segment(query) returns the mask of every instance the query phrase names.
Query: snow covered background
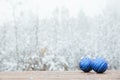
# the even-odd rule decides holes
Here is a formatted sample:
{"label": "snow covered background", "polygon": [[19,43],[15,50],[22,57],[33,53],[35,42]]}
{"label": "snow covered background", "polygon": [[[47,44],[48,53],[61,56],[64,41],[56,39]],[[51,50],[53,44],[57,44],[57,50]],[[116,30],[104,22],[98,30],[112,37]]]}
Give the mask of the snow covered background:
{"label": "snow covered background", "polygon": [[86,56],[95,59],[93,58],[99,57],[103,57],[108,61],[109,65],[109,69],[120,69],[120,9],[120,1],[118,0],[0,0],[0,71],[12,71],[35,70],[77,70],[79,69],[78,64],[81,58]]}

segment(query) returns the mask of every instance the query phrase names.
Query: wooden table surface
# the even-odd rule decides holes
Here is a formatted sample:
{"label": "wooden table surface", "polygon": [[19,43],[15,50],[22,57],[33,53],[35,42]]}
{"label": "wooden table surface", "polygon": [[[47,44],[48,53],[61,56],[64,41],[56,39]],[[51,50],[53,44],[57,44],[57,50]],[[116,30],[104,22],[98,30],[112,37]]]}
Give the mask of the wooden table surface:
{"label": "wooden table surface", "polygon": [[89,73],[85,73],[81,71],[26,71],[22,72],[0,72],[0,80],[120,80],[120,71],[106,71],[106,72],[102,74],[98,74],[94,72],[93,71]]}

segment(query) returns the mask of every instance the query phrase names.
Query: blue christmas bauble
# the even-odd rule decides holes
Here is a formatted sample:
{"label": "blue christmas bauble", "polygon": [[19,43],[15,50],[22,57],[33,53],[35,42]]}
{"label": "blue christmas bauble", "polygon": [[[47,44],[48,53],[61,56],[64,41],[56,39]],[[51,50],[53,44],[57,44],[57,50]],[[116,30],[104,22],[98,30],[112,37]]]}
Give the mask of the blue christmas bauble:
{"label": "blue christmas bauble", "polygon": [[85,72],[88,72],[92,70],[92,63],[91,59],[87,58],[83,58],[83,60],[82,58],[79,64],[80,69]]}
{"label": "blue christmas bauble", "polygon": [[108,64],[106,60],[102,58],[97,58],[93,61],[92,65],[92,69],[96,72],[99,73],[103,73],[107,70],[108,66]]}

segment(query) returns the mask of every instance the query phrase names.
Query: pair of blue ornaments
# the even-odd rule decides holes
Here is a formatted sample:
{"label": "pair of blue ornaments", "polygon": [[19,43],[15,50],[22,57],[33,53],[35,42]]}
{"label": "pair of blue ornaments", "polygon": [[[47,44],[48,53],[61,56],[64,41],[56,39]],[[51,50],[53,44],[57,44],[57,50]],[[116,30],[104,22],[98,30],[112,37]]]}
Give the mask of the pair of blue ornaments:
{"label": "pair of blue ornaments", "polygon": [[85,58],[81,59],[81,60],[79,64],[80,69],[85,72],[89,72],[93,69],[96,73],[103,73],[107,70],[108,66],[108,65],[107,61],[103,58],[97,58],[93,60],[92,60],[88,58]]}

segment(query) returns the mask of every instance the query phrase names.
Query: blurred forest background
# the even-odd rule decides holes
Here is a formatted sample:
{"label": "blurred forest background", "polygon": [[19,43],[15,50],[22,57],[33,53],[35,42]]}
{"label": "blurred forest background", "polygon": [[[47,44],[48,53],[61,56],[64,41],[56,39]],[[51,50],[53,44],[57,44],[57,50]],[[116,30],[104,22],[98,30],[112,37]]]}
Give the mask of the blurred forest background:
{"label": "blurred forest background", "polygon": [[[56,7],[53,11],[52,13],[47,13],[51,15],[50,16],[43,18],[40,17],[40,11],[38,5],[40,4],[36,4],[36,11],[35,9],[32,13],[32,7],[34,6],[29,6],[25,7],[27,4],[26,0],[0,0],[1,3],[3,1],[4,5],[3,7],[7,5],[9,7],[5,8],[7,10],[11,9],[11,12],[8,11],[8,13],[7,18],[4,18],[1,14],[0,17],[4,19],[0,19],[0,71],[7,71],[40,70],[77,70],[79,69],[78,65],[79,61],[82,57],[90,57],[94,59],[94,58],[99,57],[103,57],[108,61],[109,65],[109,69],[113,69],[116,70],[120,69],[120,4],[119,6],[120,2],[119,0],[108,0],[106,6],[99,15],[92,17],[86,15],[84,11],[85,10],[80,9],[78,15],[72,17],[69,13],[69,9],[63,6],[64,7]],[[0,14],[4,12],[4,10],[0,10]],[[34,1],[32,2],[36,1],[38,0],[32,0]]]}

